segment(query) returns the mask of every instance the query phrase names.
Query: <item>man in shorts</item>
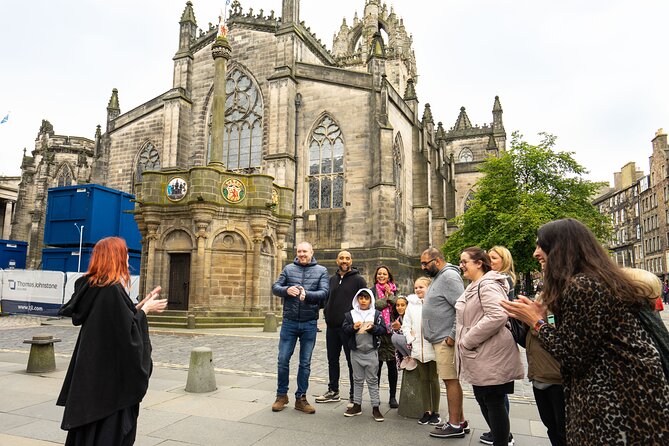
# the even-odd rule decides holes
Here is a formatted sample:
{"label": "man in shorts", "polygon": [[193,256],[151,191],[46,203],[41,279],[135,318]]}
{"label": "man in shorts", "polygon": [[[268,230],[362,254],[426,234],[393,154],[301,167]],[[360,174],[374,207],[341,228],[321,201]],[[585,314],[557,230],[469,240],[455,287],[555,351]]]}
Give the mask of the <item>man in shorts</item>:
{"label": "man in shorts", "polygon": [[438,374],[444,382],[447,391],[448,417],[448,422],[436,426],[434,430],[430,432],[430,436],[441,438],[463,438],[470,430],[463,413],[463,392],[459,381],[455,364],[456,301],[464,291],[464,287],[459,268],[446,262],[442,252],[435,248],[428,248],[421,254],[421,269],[433,279],[424,299],[422,314],[423,337],[434,346]]}

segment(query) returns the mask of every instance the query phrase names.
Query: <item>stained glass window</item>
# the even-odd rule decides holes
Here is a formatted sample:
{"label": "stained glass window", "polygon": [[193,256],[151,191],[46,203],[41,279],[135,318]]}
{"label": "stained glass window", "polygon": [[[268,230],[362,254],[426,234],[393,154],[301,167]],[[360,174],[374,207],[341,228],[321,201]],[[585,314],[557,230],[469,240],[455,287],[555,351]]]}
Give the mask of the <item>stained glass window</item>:
{"label": "stained glass window", "polygon": [[344,145],[340,128],[330,117],[324,116],[313,132],[309,146],[309,209],[338,208],[343,207],[343,189]]}
{"label": "stained glass window", "polygon": [[159,170],[161,166],[160,165],[160,156],[156,148],[151,143],[147,143],[138,155],[136,165],[136,177],[135,181],[137,182],[141,181],[142,173],[147,170]]}
{"label": "stained glass window", "polygon": [[63,164],[59,170],[56,176],[56,182],[58,187],[65,186],[72,186],[72,172],[70,168],[67,164]]}
{"label": "stained glass window", "polygon": [[[237,68],[233,68],[228,74],[226,84],[225,123],[225,130],[223,138],[223,159],[221,160],[228,170],[235,171],[255,172],[260,167],[262,158],[262,144],[263,130],[262,126],[263,106],[262,97],[259,90],[249,76]],[[211,144],[211,134],[208,142]],[[209,125],[211,128],[211,115]]]}

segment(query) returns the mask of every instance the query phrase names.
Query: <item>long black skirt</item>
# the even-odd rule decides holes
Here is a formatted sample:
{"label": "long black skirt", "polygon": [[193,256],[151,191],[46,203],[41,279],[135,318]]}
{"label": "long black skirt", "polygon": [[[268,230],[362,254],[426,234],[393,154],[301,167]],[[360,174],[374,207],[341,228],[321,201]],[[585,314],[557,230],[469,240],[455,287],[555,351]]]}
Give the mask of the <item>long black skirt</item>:
{"label": "long black skirt", "polygon": [[139,404],[137,404],[120,410],[103,419],[69,430],[65,444],[65,446],[130,446],[134,444],[137,430],[137,420],[139,412]]}

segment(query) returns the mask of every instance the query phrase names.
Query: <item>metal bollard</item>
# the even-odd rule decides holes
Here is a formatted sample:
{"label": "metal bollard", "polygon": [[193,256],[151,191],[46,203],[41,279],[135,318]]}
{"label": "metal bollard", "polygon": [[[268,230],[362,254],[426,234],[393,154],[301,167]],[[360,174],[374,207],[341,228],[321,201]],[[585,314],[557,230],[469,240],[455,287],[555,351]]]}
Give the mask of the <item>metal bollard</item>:
{"label": "metal bollard", "polygon": [[266,313],[265,317],[264,324],[263,332],[276,332],[277,330],[277,319],[275,314],[273,313]]}
{"label": "metal bollard", "polygon": [[216,390],[216,384],[213,365],[212,349],[208,347],[198,347],[191,350],[190,362],[186,386],[184,391],[192,393],[204,393]]}
{"label": "metal bollard", "polygon": [[31,347],[26,371],[29,373],[39,373],[50,372],[56,370],[54,346],[54,342],[60,342],[60,339],[54,339],[52,335],[38,335],[40,336],[35,336],[30,340],[24,340],[23,343],[31,344]]}

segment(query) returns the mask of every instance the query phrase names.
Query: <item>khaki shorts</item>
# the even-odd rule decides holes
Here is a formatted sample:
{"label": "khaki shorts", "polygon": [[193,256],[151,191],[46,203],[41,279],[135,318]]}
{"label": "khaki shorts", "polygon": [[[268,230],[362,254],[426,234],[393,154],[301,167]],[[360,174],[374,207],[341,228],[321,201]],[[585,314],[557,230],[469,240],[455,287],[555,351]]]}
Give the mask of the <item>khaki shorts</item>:
{"label": "khaki shorts", "polygon": [[437,366],[437,371],[440,379],[444,380],[457,379],[458,377],[455,362],[455,346],[449,346],[443,342],[432,344],[434,348]]}

